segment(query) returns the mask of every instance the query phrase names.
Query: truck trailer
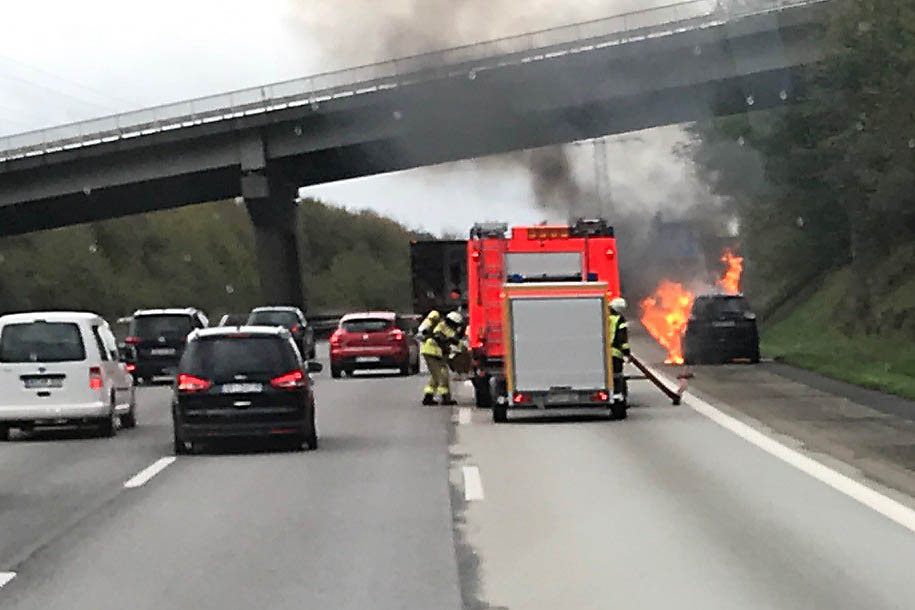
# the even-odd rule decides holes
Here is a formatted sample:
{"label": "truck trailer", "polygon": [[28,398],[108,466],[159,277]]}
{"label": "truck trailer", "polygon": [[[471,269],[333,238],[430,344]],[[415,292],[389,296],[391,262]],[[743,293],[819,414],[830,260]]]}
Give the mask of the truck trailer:
{"label": "truck trailer", "polygon": [[627,404],[625,400],[614,402],[611,339],[608,335],[609,304],[612,298],[608,284],[603,282],[551,282],[547,283],[509,283],[504,286],[502,299],[504,340],[504,378],[497,375],[495,398],[492,408],[494,422],[506,422],[509,415],[536,412],[552,415],[599,415],[622,419],[626,417]]}

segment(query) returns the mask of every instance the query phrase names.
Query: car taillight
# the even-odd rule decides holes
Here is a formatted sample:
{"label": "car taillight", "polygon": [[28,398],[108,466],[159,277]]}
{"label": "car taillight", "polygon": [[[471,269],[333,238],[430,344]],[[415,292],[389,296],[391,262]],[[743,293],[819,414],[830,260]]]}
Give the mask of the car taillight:
{"label": "car taillight", "polygon": [[512,402],[515,404],[521,404],[525,403],[529,401],[529,397],[521,392],[514,393]]}
{"label": "car taillight", "polygon": [[178,375],[177,380],[177,388],[179,392],[191,393],[204,391],[208,389],[212,386],[212,383],[208,380],[184,373]]}
{"label": "car taillight", "polygon": [[273,378],[270,382],[271,386],[280,389],[294,389],[304,387],[307,383],[304,373],[298,369]]}
{"label": "car taillight", "polygon": [[299,332],[299,331],[301,328],[302,327],[298,324],[294,324],[290,329],[290,332],[294,334]]}
{"label": "car taillight", "polygon": [[334,346],[338,346],[340,344],[342,335],[342,330],[339,329],[333,333],[330,338],[330,344]]}
{"label": "car taillight", "polygon": [[391,336],[392,340],[396,342],[400,342],[404,340],[404,334],[401,330],[397,329],[393,331],[392,330]]}
{"label": "car taillight", "polygon": [[127,372],[131,373],[135,372],[137,366],[133,363],[128,363],[127,362],[126,367]]}
{"label": "car taillight", "polygon": [[125,344],[135,345],[140,343],[141,342],[141,338],[136,336],[128,336],[125,340]]}
{"label": "car taillight", "polygon": [[605,391],[599,391],[591,394],[591,400],[595,402],[609,402],[609,393]]}
{"label": "car taillight", "polygon": [[99,367],[89,367],[89,388],[92,390],[99,390],[103,388],[103,382],[101,368]]}

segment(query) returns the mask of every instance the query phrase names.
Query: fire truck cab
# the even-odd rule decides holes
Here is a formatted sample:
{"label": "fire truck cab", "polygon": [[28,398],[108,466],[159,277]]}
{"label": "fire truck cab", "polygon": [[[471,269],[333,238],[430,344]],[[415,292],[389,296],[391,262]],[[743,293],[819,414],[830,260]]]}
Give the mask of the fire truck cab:
{"label": "fire truck cab", "polygon": [[477,406],[491,409],[495,398],[506,395],[505,364],[505,338],[503,332],[503,304],[506,284],[545,282],[603,282],[610,298],[620,295],[620,287],[616,244],[613,228],[602,219],[592,220],[578,220],[569,225],[538,225],[513,227],[509,232],[507,224],[487,223],[473,225],[467,245],[467,298],[469,318],[468,336],[473,356],[474,370],[473,382]]}

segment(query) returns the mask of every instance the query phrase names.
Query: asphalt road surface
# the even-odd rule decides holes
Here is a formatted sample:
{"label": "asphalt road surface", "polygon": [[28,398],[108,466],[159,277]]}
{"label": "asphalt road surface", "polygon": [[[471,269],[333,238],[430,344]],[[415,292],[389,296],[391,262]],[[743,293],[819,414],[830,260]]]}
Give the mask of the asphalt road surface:
{"label": "asphalt road surface", "polygon": [[218,451],[178,458],[136,489],[123,484],[171,451],[167,388],[143,389],[139,427],[112,440],[53,434],[0,443],[0,573],[16,573],[0,590],[0,609],[215,608],[413,609],[508,608],[513,610],[639,608],[755,609],[760,608],[915,608],[915,533],[754,446],[686,406],[675,407],[647,386],[634,387],[631,418],[624,422],[584,421],[492,425],[488,412],[470,409],[468,388],[457,391],[465,406],[454,409],[418,406],[422,379],[387,376],[334,380],[325,373],[317,376],[320,451],[300,453],[274,448],[218,447]]}

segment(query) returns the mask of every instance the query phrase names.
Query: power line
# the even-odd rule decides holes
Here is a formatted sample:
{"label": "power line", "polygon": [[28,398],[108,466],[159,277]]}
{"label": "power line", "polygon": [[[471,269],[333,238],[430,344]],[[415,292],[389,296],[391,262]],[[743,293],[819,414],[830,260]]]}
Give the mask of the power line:
{"label": "power line", "polygon": [[20,66],[32,71],[44,74],[62,82],[64,82],[112,100],[137,106],[143,105],[136,100],[129,99],[114,95],[109,92],[105,92],[85,84],[60,75],[43,68],[38,67],[10,57],[5,55],[0,55],[0,60]]}
{"label": "power line", "polygon": [[115,107],[108,105],[95,102],[67,92],[20,77],[9,74],[0,73],[0,78],[21,82],[27,85],[45,90],[55,94],[61,96],[77,101],[81,102],[86,105],[102,109],[109,112],[118,110]]}

